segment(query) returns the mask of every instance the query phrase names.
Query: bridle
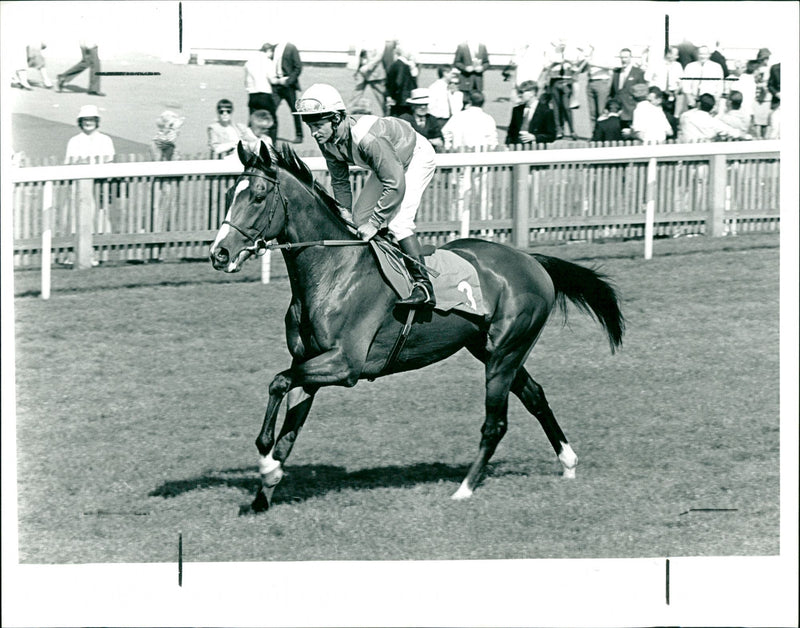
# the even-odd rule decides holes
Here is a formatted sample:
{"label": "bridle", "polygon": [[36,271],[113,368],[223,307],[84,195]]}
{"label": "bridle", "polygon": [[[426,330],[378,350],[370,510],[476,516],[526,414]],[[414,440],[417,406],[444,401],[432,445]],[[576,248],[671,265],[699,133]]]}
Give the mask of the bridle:
{"label": "bridle", "polygon": [[260,214],[253,227],[240,227],[226,219],[221,224],[227,224],[253,244],[243,249],[257,256],[264,255],[270,247],[263,235],[271,224],[279,201],[283,206],[284,213],[288,217],[288,204],[280,188],[280,183],[277,176],[272,177],[257,171],[246,171],[238,178],[240,179],[246,176],[254,176],[262,178],[273,184],[272,203],[269,210],[266,214],[266,220],[264,220],[265,213]]}

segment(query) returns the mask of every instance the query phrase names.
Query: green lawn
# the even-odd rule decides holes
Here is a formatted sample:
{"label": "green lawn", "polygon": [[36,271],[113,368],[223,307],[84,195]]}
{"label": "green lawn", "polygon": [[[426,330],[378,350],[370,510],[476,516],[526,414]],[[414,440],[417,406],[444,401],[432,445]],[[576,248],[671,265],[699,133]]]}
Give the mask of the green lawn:
{"label": "green lawn", "polygon": [[268,382],[290,362],[284,341],[283,314],[289,300],[289,285],[280,272],[270,285],[259,284],[257,263],[235,278],[214,272],[207,263],[162,264],[54,272],[52,300],[38,299],[38,271],[16,272],[17,426],[20,560],[26,563],[173,562],[178,534],[183,533],[186,561],[221,561],[773,555],[779,552],[779,235],[768,234],[716,239],[690,238],[656,241],[654,260],[641,260],[642,242],[541,247],[541,252],[601,266],[618,284],[629,326],[622,352],[612,357],[600,327],[573,308],[566,327],[554,316],[527,363],[581,460],[575,482],[558,477],[559,465],[537,422],[513,399],[509,431],[494,457],[489,475],[470,501],[449,500],[477,451],[483,410],[483,368],[464,352],[434,367],[344,389],[322,390],[290,460],[273,509],[260,516],[238,517],[239,507],[252,499],[258,481],[254,440],[262,418]]}

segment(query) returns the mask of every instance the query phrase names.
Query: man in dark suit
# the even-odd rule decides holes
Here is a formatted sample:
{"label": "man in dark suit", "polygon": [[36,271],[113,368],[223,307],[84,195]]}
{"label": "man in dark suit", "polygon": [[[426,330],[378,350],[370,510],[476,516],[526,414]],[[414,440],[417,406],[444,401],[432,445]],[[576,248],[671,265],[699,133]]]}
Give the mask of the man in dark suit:
{"label": "man in dark suit", "polygon": [[624,48],[619,52],[620,66],[613,71],[610,97],[619,101],[621,105],[620,120],[623,128],[629,128],[633,117],[633,111],[637,103],[632,92],[633,86],[640,83],[645,83],[644,73],[642,69],[632,64],[632,53],[630,49]]}
{"label": "man in dark suit", "polygon": [[468,101],[468,94],[474,90],[483,91],[483,73],[489,66],[489,61],[487,49],[483,43],[471,42],[463,42],[457,46],[453,66],[460,71],[460,90],[465,93],[465,101]]}
{"label": "man in dark suit", "polygon": [[[276,45],[274,58],[277,82],[273,87],[276,111],[280,103],[285,100],[288,104],[292,113],[296,111],[295,103],[297,93],[300,89],[299,78],[303,67],[299,52],[294,44],[287,42],[282,42]],[[294,115],[295,135],[294,143],[302,143],[303,137],[302,118]],[[276,114],[274,134],[277,134],[278,119]]]}
{"label": "man in dark suit", "polygon": [[538,99],[538,84],[534,81],[525,81],[517,88],[522,102],[512,109],[512,114],[507,133],[505,143],[509,145],[520,144],[549,143],[555,140],[557,131],[554,113],[546,99]]}

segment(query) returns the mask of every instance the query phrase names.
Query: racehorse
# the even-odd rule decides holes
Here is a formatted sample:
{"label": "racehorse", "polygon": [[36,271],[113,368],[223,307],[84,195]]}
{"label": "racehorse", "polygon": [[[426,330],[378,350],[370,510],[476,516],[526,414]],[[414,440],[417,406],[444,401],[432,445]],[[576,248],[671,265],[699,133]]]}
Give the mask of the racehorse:
{"label": "racehorse", "polygon": [[[428,312],[414,326],[401,353],[388,369],[386,360],[406,319],[401,307],[394,307],[397,296],[383,278],[372,253],[340,217],[337,204],[315,180],[309,168],[286,143],[275,149],[262,144],[256,154],[239,143],[237,150],[245,171],[227,192],[227,215],[209,252],[214,269],[236,273],[249,257],[262,253],[275,238],[284,256],[293,295],[285,319],[287,344],[293,363],[272,380],[263,424],[256,441],[260,462],[261,486],[252,505],[254,512],[269,509],[273,492],[283,475],[283,466],[308,415],[317,391],[323,386],[353,386],[360,380],[422,368],[465,348],[485,365],[485,414],[478,455],[452,499],[470,498],[507,429],[508,392],[513,392],[540,422],[568,477],[574,477],[578,459],[552,413],[542,389],[523,366],[556,304],[566,313],[566,298],[596,318],[606,331],[612,352],[621,345],[625,323],[614,286],[600,272],[553,257],[536,254],[530,255],[503,244],[477,239],[455,239],[442,247],[469,261],[476,268],[485,300],[491,305],[492,316],[477,316],[460,312]],[[286,418],[276,440],[275,429],[279,406],[287,396]],[[325,246],[326,242],[348,243],[354,246]]]}

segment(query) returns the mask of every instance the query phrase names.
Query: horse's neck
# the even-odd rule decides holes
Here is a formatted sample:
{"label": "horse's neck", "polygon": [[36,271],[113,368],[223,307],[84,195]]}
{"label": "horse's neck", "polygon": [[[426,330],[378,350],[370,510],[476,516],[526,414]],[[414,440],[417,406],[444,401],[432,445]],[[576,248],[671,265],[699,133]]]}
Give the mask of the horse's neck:
{"label": "horse's neck", "polygon": [[[284,229],[277,239],[282,244],[296,244],[326,240],[352,240],[356,239],[348,230],[343,222],[334,215],[323,200],[309,190],[297,189],[287,194],[287,215]],[[284,257],[293,286],[294,291],[332,281],[338,273],[349,273],[355,271],[363,255],[368,253],[367,246],[315,246],[284,249]]]}

